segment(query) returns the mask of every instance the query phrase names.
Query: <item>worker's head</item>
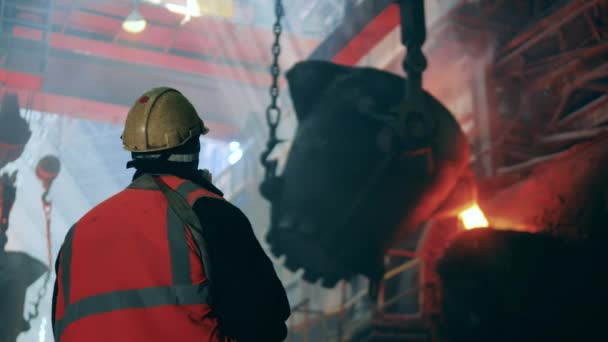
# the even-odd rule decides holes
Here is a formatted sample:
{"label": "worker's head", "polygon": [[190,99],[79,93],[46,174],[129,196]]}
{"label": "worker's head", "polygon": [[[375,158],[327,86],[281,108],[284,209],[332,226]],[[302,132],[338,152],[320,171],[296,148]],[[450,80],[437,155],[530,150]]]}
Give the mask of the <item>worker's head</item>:
{"label": "worker's head", "polygon": [[198,164],[198,157],[200,149],[199,137],[209,131],[188,99],[177,90],[165,87],[151,89],[137,99],[128,114],[122,138],[124,148],[132,153],[133,161],[127,164],[138,169],[196,168]]}

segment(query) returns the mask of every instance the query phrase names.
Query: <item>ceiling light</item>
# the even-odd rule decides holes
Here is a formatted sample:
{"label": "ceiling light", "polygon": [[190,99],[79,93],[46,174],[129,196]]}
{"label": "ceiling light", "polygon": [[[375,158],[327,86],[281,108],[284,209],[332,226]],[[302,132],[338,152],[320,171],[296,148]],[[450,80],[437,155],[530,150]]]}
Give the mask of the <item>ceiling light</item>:
{"label": "ceiling light", "polygon": [[232,141],[231,143],[230,141],[229,147],[230,151],[234,151],[240,148],[240,143],[236,141]]}
{"label": "ceiling light", "polygon": [[133,1],[133,10],[125,20],[122,25],[123,30],[127,32],[135,34],[135,33],[139,33],[145,30],[147,24],[146,20],[142,17],[137,8],[137,1]]}
{"label": "ceiling light", "polygon": [[165,6],[166,9],[174,13],[179,14],[186,16],[193,17],[199,17],[202,15],[200,6],[196,0],[188,0],[186,6],[182,6],[170,3],[166,3]]}
{"label": "ceiling light", "polygon": [[242,157],[243,155],[243,151],[239,148],[238,148],[229,155],[228,160],[229,164],[232,165],[236,164]]}

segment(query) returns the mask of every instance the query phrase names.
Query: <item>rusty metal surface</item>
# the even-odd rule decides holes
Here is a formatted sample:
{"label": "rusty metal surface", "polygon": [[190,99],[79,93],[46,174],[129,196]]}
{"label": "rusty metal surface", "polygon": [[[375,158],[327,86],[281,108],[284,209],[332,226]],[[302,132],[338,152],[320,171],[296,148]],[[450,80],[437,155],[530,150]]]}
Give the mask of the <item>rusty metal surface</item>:
{"label": "rusty metal surface", "polygon": [[565,236],[584,238],[589,236],[599,226],[598,218],[606,209],[608,185],[608,135],[605,134],[587,143],[577,145],[550,161],[538,165],[526,179],[499,192],[489,199],[483,200],[481,204],[491,224],[498,228],[502,227],[531,232],[541,232],[546,231]]}

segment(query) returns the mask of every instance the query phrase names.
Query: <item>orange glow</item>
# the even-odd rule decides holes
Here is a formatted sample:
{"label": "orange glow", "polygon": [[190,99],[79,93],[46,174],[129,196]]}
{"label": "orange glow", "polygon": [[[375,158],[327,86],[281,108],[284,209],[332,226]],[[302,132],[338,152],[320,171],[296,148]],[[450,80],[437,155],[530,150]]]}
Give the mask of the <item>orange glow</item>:
{"label": "orange glow", "polygon": [[461,212],[459,215],[459,217],[463,224],[466,230],[477,228],[485,228],[489,226],[489,224],[483,212],[477,204],[474,205]]}

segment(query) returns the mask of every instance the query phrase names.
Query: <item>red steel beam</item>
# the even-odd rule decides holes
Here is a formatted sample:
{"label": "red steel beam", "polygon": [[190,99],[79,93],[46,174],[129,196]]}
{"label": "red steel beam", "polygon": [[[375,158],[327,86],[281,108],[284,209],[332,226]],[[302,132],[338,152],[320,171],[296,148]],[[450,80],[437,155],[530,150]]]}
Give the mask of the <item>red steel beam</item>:
{"label": "red steel beam", "polygon": [[[232,68],[239,69],[244,73],[253,72],[242,67],[239,63],[260,64],[264,65],[270,62],[270,49],[273,37],[271,27],[266,28],[248,27],[243,29],[228,21],[210,17],[194,18],[183,26],[178,24],[182,17],[164,9],[143,4],[140,9],[144,18],[149,19],[147,29],[137,34],[130,34],[123,31],[121,27],[123,18],[128,15],[131,10],[131,6],[121,1],[111,1],[100,3],[86,1],[79,3],[80,8],[75,8],[72,14],[68,16],[69,11],[58,9],[54,12],[53,22],[57,25],[67,23],[65,27],[83,32],[99,34],[122,41],[140,44],[165,51],[172,49],[197,54],[224,61],[238,64]],[[283,41],[290,41],[306,54],[318,45],[318,40],[286,33],[282,38]],[[285,50],[281,60],[286,65],[291,65],[297,57]],[[228,44],[231,48],[227,49]]]}
{"label": "red steel beam", "polygon": [[363,57],[369,53],[374,46],[391,32],[396,27],[400,24],[400,16],[398,4],[393,4],[389,6],[375,18],[352,40],[331,60],[336,63],[348,65],[355,65]]}
{"label": "red steel beam", "polygon": [[545,38],[557,32],[559,28],[577,17],[597,4],[598,0],[585,1],[573,1],[555,13],[545,18],[528,30],[516,37],[501,50],[498,54],[499,58],[495,61],[495,68],[500,68]]}
{"label": "red steel beam", "polygon": [[[28,108],[36,111],[66,115],[71,117],[101,122],[108,122],[121,125],[124,121],[129,110],[128,107],[72,97],[63,96],[21,89],[11,89],[10,91],[15,92],[19,97],[21,108]],[[224,139],[232,136],[238,132],[235,127],[216,122],[206,122],[210,129],[209,136],[219,139]]]}
{"label": "red steel beam", "polygon": [[416,258],[417,256],[416,252],[414,251],[405,250],[397,249],[390,249],[384,254],[391,256],[399,257],[412,258]]}
{"label": "red steel beam", "polygon": [[[270,86],[270,73],[249,71],[242,68],[223,65],[195,59],[135,48],[122,45],[57,33],[51,33],[50,38],[50,44],[51,48],[70,51],[85,55],[93,55],[99,57],[122,62],[152,66],[197,75],[239,81],[243,83],[258,86]],[[13,34],[17,37],[29,39],[33,39],[33,32],[23,28],[15,28]]]}
{"label": "red steel beam", "polygon": [[[226,51],[222,46],[227,42],[239,48],[238,54],[229,56],[239,61],[256,62],[268,60],[273,37],[271,27],[258,27],[252,26],[244,28],[227,20],[206,16],[199,18],[194,18],[183,25],[178,25],[183,16],[170,12],[162,7],[141,3],[139,7],[142,16],[148,20],[148,26],[145,31],[138,34],[130,34],[122,31],[121,26],[123,20],[131,11],[131,6],[123,0],[107,0],[102,2],[93,0],[79,0],[77,5],[69,19],[68,26],[82,31],[105,34],[111,36],[117,36],[122,39],[164,48],[167,46],[168,38],[174,36],[175,28],[179,27],[180,34],[172,47],[192,52],[196,52],[218,57],[222,56]],[[284,31],[283,39],[295,42],[305,51],[315,48],[319,42],[317,39],[295,35]],[[63,1],[63,6],[56,6],[53,20],[54,24],[63,24],[68,16],[70,1]]]}
{"label": "red steel beam", "polygon": [[15,88],[33,90],[40,90],[42,83],[42,77],[34,75],[27,74],[14,72],[8,70],[0,69],[0,85],[9,88]]}
{"label": "red steel beam", "polygon": [[[253,85],[268,86],[270,82],[269,72],[263,68],[259,70],[248,70],[242,63],[266,65],[270,63],[270,48],[273,38],[271,29],[255,28],[240,29],[235,25],[226,21],[212,18],[195,18],[183,26],[178,25],[180,17],[163,9],[146,5],[141,8],[144,17],[150,19],[146,30],[138,34],[129,34],[121,30],[122,18],[130,12],[131,6],[123,2],[114,0],[103,4],[90,1],[81,1],[73,8],[65,6],[73,3],[65,2],[63,7],[58,7],[53,13],[53,23],[66,28],[59,33],[53,33],[50,37],[51,47],[132,63],[149,65],[217,78],[234,80]],[[287,34],[282,39],[288,40],[298,47],[303,53],[307,53],[317,46],[319,40]],[[12,32],[17,37],[38,40],[42,38],[41,31],[18,26]],[[115,38],[113,42],[91,39],[63,33],[68,29]],[[184,52],[207,56],[221,62],[210,62],[206,60],[166,53],[170,47]],[[282,65],[292,65],[297,56],[287,50],[282,56]],[[117,40],[139,44],[153,49],[145,49],[116,43]],[[161,48],[162,52],[152,50]],[[232,48],[226,49],[228,43]],[[175,27],[179,27],[178,34]]]}
{"label": "red steel beam", "polygon": [[[180,27],[179,22],[181,17],[164,9],[145,5],[140,8],[144,18],[148,19],[148,24],[145,30],[137,34],[132,34],[124,32],[121,27],[124,19],[131,10],[131,6],[123,2],[114,6],[105,2],[97,3],[81,3],[78,8],[74,8],[68,19],[68,10],[55,9],[52,22],[56,25],[67,23],[66,26],[80,31],[94,33],[160,48],[166,47],[168,42],[175,38],[174,47],[185,51],[204,54],[215,57],[223,57],[222,40],[228,40],[233,44],[243,47],[242,54],[230,57],[237,61],[255,62],[261,59],[258,47],[261,43],[270,47],[272,37],[271,26],[266,30],[251,28],[241,34],[237,34],[235,25],[226,21],[208,17],[194,19]],[[175,28],[180,28],[180,37],[175,37]]]}
{"label": "red steel beam", "polygon": [[[73,97],[63,96],[46,93],[40,91],[41,81],[40,77],[20,73],[12,72],[0,69],[0,81],[4,86],[5,91],[13,92],[18,96],[21,108],[27,108],[37,111],[65,115],[77,118],[101,122],[110,122],[116,124],[123,124],[129,109],[128,107]],[[216,122],[205,122],[210,128],[210,136],[220,139],[228,138],[237,133],[237,128],[232,126]]]}
{"label": "red steel beam", "polygon": [[9,88],[7,91],[18,94],[20,107],[42,112],[64,115],[77,118],[101,122],[110,122],[116,124],[122,123],[129,109],[128,107],[104,103],[72,97],[63,96],[50,94],[39,91]]}

